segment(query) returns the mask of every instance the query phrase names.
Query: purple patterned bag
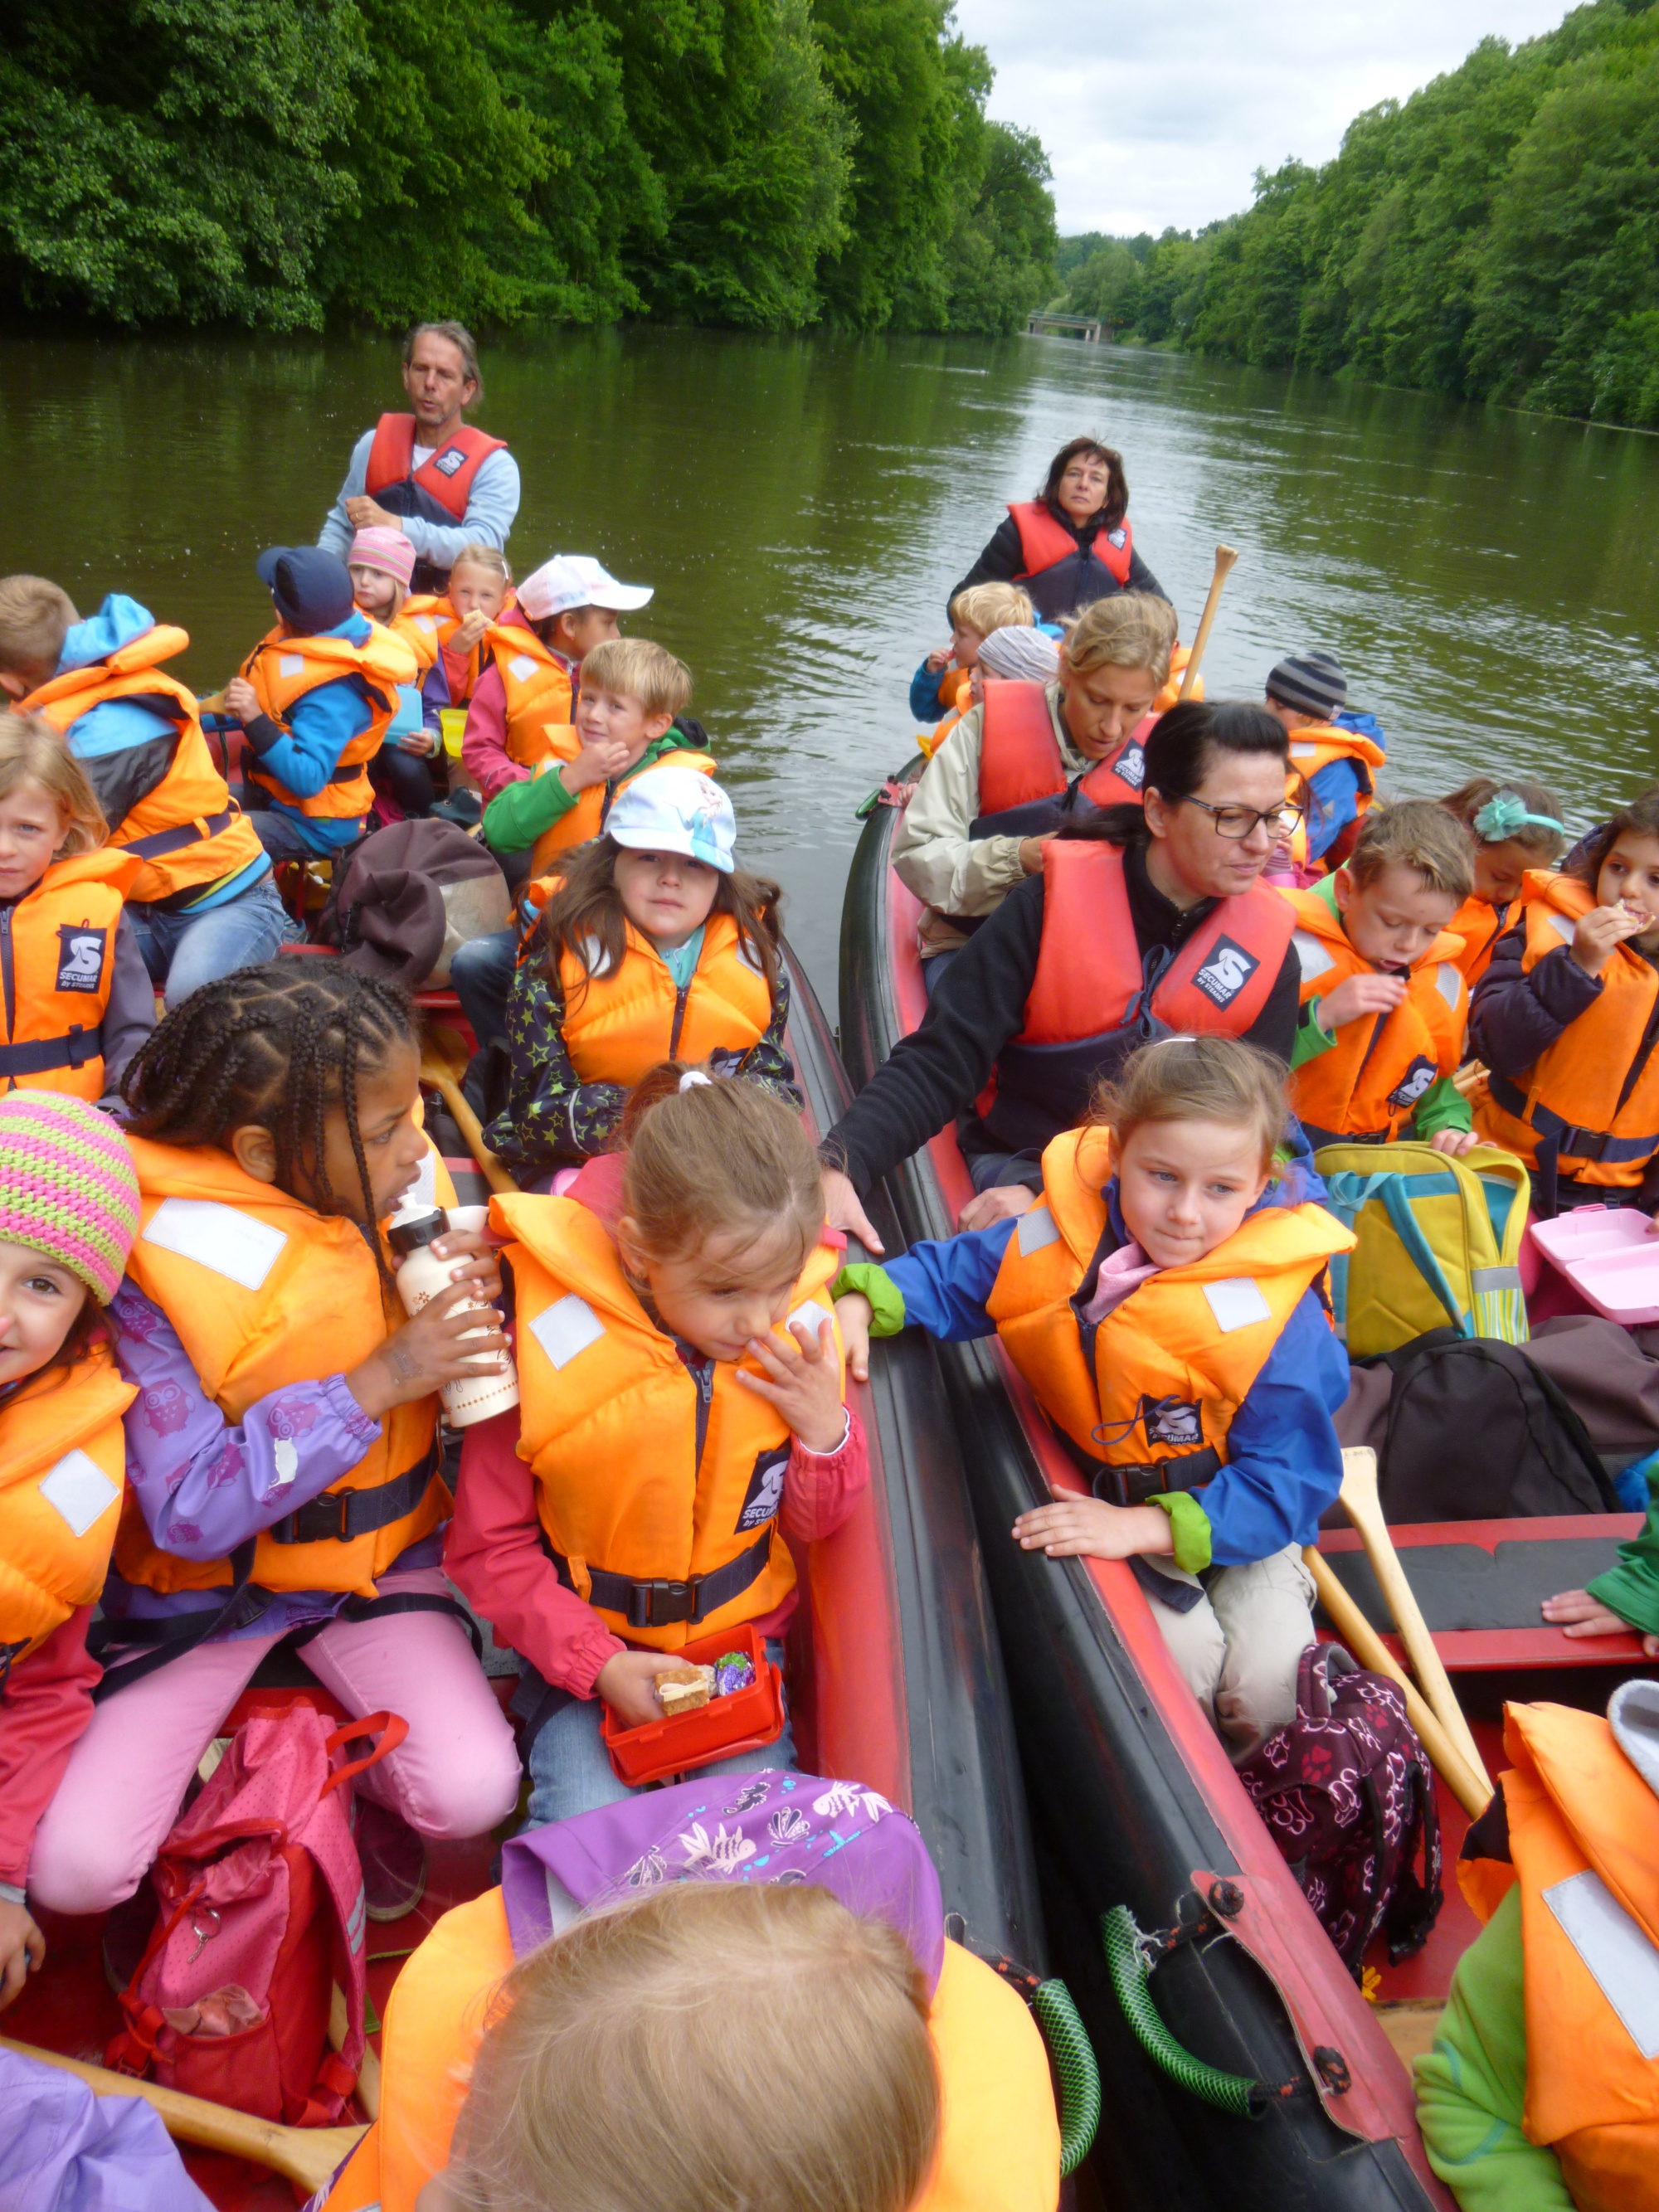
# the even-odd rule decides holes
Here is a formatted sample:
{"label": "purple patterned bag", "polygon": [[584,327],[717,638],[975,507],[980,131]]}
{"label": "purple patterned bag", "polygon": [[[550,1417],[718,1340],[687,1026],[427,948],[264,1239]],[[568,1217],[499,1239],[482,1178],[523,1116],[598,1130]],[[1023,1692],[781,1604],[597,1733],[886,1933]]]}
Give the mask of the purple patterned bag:
{"label": "purple patterned bag", "polygon": [[[1362,1670],[1341,1645],[1314,1644],[1304,1650],[1298,1669],[1296,1721],[1270,1735],[1237,1772],[1344,1962],[1358,1979],[1367,1946],[1380,1929],[1396,1962],[1423,1947],[1442,1905],[1441,1843],[1431,1765],[1407,1719],[1400,1689],[1384,1676]],[[1420,1842],[1424,1864],[1421,1879],[1415,1868]]]}

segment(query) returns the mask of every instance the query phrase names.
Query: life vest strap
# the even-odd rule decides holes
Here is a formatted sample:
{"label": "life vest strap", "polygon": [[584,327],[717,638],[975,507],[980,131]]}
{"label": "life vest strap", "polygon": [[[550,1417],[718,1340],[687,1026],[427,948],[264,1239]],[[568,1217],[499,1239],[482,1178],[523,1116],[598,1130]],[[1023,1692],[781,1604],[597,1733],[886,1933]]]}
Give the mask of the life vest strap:
{"label": "life vest strap", "polygon": [[251,1625],[270,1605],[270,1594],[250,1585],[257,1544],[249,1537],[229,1555],[233,1582],[217,1610],[210,1606],[159,1618],[125,1620],[106,1618],[92,1624],[86,1642],[91,1656],[101,1661],[112,1647],[141,1646],[134,1654],[106,1666],[91,1696],[94,1704],[143,1679],[201,1644]]}
{"label": "life vest strap", "polygon": [[1659,1133],[1626,1139],[1570,1124],[1540,1102],[1534,1102],[1529,1109],[1527,1095],[1510,1079],[1493,1073],[1489,1078],[1490,1094],[1501,1108],[1553,1140],[1559,1157],[1584,1159],[1602,1164],[1650,1158],[1659,1148]]}
{"label": "life vest strap", "polygon": [[325,1492],[301,1507],[265,1532],[275,1542],[288,1545],[331,1541],[349,1542],[388,1526],[416,1510],[441,1468],[440,1449],[435,1440],[422,1458],[402,1474],[384,1484],[361,1489]]}
{"label": "life vest strap", "polygon": [[0,1078],[14,1079],[66,1068],[79,1069],[104,1054],[102,1024],[88,1030],[75,1025],[64,1036],[0,1046]]}
{"label": "life vest strap", "polygon": [[0,1692],[3,1692],[12,1665],[18,1656],[27,1649],[28,1638],[13,1644],[0,1644]]}
{"label": "life vest strap", "polygon": [[172,854],[193,843],[205,841],[228,828],[238,817],[240,809],[234,803],[222,812],[132,841],[118,848],[124,854],[149,860]]}
{"label": "life vest strap", "polygon": [[1198,1451],[1157,1462],[1099,1466],[1091,1481],[1095,1496],[1121,1506],[1139,1505],[1159,1495],[1198,1489],[1213,1479],[1223,1463],[1212,1445]]}
{"label": "life vest strap", "polygon": [[[764,1572],[770,1557],[772,1526],[769,1522],[752,1546],[720,1568],[687,1581],[635,1580],[599,1568],[588,1568],[588,1603],[623,1616],[632,1629],[653,1628],[684,1623],[695,1626],[743,1594]],[[574,1592],[576,1585],[567,1559],[547,1546],[561,1582]]]}

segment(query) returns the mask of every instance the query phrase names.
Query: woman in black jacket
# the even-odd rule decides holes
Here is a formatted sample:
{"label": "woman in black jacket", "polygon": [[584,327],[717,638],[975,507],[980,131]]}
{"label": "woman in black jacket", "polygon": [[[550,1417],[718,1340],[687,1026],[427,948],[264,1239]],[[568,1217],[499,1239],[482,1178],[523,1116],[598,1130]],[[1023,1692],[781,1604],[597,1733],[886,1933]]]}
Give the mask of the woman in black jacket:
{"label": "woman in black jacket", "polygon": [[1126,590],[1167,597],[1155,576],[1135,552],[1127,514],[1128,490],[1121,453],[1087,436],[1073,439],[1054,455],[1041,494],[1033,501],[1010,504],[1007,520],[1000,525],[971,570],[950,596],[986,581],[1016,581],[1027,592],[1042,618],[1053,623],[1078,611],[1102,598]]}

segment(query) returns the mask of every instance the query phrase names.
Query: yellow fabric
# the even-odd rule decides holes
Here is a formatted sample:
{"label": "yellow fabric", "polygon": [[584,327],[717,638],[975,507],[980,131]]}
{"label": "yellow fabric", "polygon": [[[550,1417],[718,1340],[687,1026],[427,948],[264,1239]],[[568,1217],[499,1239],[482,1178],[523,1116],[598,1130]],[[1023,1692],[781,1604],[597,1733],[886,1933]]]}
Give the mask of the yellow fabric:
{"label": "yellow fabric", "polygon": [[[12,906],[9,921],[11,974],[1,1007],[5,1043],[18,1044],[61,1039],[97,1030],[107,1009],[113,973],[116,934],[127,889],[139,872],[139,863],[110,847],[52,864],[38,884]],[[102,1054],[95,1053],[81,1062],[0,1080],[0,1090],[37,1088],[95,1103],[104,1093],[105,1075]],[[94,956],[100,963],[94,973],[88,965]],[[93,988],[62,988],[86,981]]]}
{"label": "yellow fabric", "polygon": [[[403,1968],[385,2010],[381,2115],[325,2199],[325,2212],[410,2212],[425,2181],[445,2166],[492,1995],[514,1964],[501,1891],[495,1889],[444,1915]],[[934,2172],[911,2212],[1054,2212],[1059,2192],[1060,2136],[1046,2053],[1040,2033],[1018,1995],[972,1954],[949,1941],[930,2020],[943,2094],[940,2154]]]}
{"label": "yellow fabric", "polygon": [[726,913],[714,913],[708,921],[696,972],[682,1001],[668,968],[655,947],[629,922],[623,959],[615,971],[591,976],[581,961],[567,950],[560,958],[561,981],[565,1008],[562,1031],[566,1049],[581,1082],[609,1081],[632,1086],[652,1067],[669,1058],[702,1063],[718,1048],[746,1053],[764,1036],[774,1010],[765,979],[744,957],[735,921]]}
{"label": "yellow fabric", "polygon": [[[349,1372],[372,1355],[405,1317],[401,1306],[383,1290],[368,1242],[352,1220],[323,1214],[245,1173],[230,1154],[216,1147],[182,1148],[131,1139],[140,1181],[142,1228],[129,1260],[128,1277],[167,1315],[204,1389],[232,1424],[240,1424],[250,1405],[283,1386]],[[415,1509],[386,1528],[350,1540],[281,1545],[263,1533],[257,1540],[252,1580],[271,1590],[330,1589],[373,1596],[375,1580],[404,1550],[446,1519],[451,1500],[443,1482],[434,1479]],[[167,1249],[149,1235],[163,1203],[170,1199],[226,1206],[252,1226],[256,1251],[271,1255],[263,1281],[254,1289],[200,1259]],[[381,1419],[381,1437],[330,1492],[374,1488],[399,1478],[424,1457],[434,1441],[438,1403],[435,1395],[393,1409]],[[232,1580],[228,1562],[186,1562],[156,1548],[136,1506],[128,1506],[117,1541],[116,1561],[125,1578],[164,1591],[220,1586]],[[204,1252],[237,1233],[235,1222],[216,1230],[210,1217],[202,1233]]]}
{"label": "yellow fabric", "polygon": [[[0,1646],[22,1645],[25,1657],[78,1608],[94,1603],[101,1590],[115,1535],[125,1481],[125,1445],[121,1416],[137,1393],[118,1371],[111,1348],[100,1340],[70,1368],[46,1371],[31,1379],[0,1409]],[[88,1518],[100,1493],[94,1478],[64,1463],[71,1454],[83,1454],[109,1484],[108,1504]]]}
{"label": "yellow fabric", "polygon": [[[1212,1447],[1224,1462],[1230,1425],[1304,1294],[1354,1239],[1320,1206],[1264,1208],[1200,1261],[1158,1272],[1116,1306],[1097,1328],[1091,1368],[1070,1300],[1085,1279],[1107,1219],[1103,1188],[1112,1170],[1109,1133],[1091,1127],[1054,1139],[1042,1155],[1044,1207],[1024,1215],[1007,1245],[987,1307],[1011,1356],[1053,1419],[1091,1457],[1118,1467],[1161,1463]],[[1253,1284],[1262,1316],[1224,1328],[1206,1291],[1225,1285],[1236,1304]],[[1180,1436],[1149,1431],[1146,1413],[1170,1401],[1186,1411],[1191,1425]],[[1045,1212],[1060,1236],[1044,1243]]]}
{"label": "yellow fabric", "polygon": [[[505,1255],[515,1281],[521,1428],[519,1454],[533,1469],[539,1521],[552,1547],[568,1561],[577,1592],[590,1602],[587,1572],[595,1567],[635,1580],[685,1580],[713,1571],[750,1548],[770,1525],[770,1560],[748,1588],[697,1624],[631,1626],[620,1612],[594,1606],[605,1625],[631,1644],[670,1650],[774,1610],[795,1586],[794,1565],[775,1518],[781,1480],[767,1485],[762,1468],[787,1462],[791,1439],[787,1423],[766,1401],[738,1382],[736,1365],[716,1362],[700,1459],[697,1443],[698,1389],[671,1338],[654,1325],[624,1278],[613,1240],[599,1219],[574,1200],[519,1194],[493,1200],[492,1225],[514,1240]],[[834,1316],[824,1291],[839,1270],[841,1255],[820,1243],[808,1257],[794,1296],[813,1325]],[[772,1513],[758,1512],[769,1493]]]}
{"label": "yellow fabric", "polygon": [[253,686],[262,713],[284,726],[294,703],[320,685],[356,674],[365,679],[371,716],[368,727],[341,750],[338,769],[358,769],[357,775],[326,783],[319,793],[305,797],[293,793],[250,755],[246,775],[286,805],[315,819],[353,819],[368,812],[373,797],[365,764],[380,747],[398,706],[398,686],[416,684],[421,673],[413,650],[403,639],[379,623],[370,623],[370,637],[360,646],[343,637],[294,635],[280,623],[258,643],[240,672]]}
{"label": "yellow fabric", "polygon": [[[533,848],[531,873],[535,878],[556,869],[558,854],[600,836],[610,800],[647,766],[672,765],[713,775],[718,765],[711,754],[690,749],[675,750],[667,759],[650,757],[649,748],[638,762],[610,785],[589,785],[576,794],[574,804],[538,838]],[[580,750],[580,739],[574,726],[549,724],[544,729],[545,758],[555,764],[537,772],[556,775],[558,763],[574,760]]]}

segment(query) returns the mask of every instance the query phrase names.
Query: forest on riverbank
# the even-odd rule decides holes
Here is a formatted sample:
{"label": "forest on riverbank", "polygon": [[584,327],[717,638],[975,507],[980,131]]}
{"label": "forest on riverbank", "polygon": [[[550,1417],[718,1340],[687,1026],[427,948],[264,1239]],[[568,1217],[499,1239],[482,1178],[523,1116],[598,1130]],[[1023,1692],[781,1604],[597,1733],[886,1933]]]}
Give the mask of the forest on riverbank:
{"label": "forest on riverbank", "polygon": [[1659,427],[1659,0],[1595,0],[1549,33],[1511,49],[1497,37],[1482,41],[1459,68],[1401,102],[1386,101],[1355,119],[1335,160],[1316,169],[1294,161],[1258,179],[1254,207],[1194,234],[1064,239],[1057,254],[1068,311],[1101,315],[1125,335],[1273,367],[1298,366],[1638,427]]}
{"label": "forest on riverbank", "polygon": [[758,328],[997,331],[1014,329],[1055,284],[1048,162],[1036,137],[985,117],[993,73],[984,51],[955,34],[948,0],[477,0],[447,9],[410,0],[11,0],[0,79],[0,297],[12,311],[118,323],[232,323],[274,331],[453,315],[489,328],[539,319],[592,324],[646,313],[673,321]]}

